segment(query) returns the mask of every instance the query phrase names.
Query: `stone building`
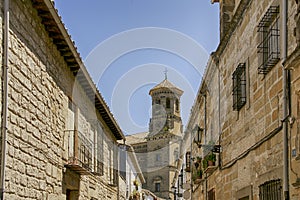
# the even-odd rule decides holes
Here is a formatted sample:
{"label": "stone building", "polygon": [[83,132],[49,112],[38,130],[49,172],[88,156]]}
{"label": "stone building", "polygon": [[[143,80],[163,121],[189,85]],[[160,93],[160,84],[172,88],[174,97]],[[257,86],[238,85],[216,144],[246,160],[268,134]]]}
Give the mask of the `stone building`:
{"label": "stone building", "polygon": [[184,92],[172,84],[167,78],[150,90],[149,94],[152,96],[152,116],[149,125],[149,132],[131,135],[126,137],[126,141],[132,145],[135,151],[147,183],[143,184],[143,188],[152,192],[157,196],[161,198],[167,199],[173,195],[171,188],[171,183],[176,170],[177,161],[179,157],[179,141],[182,135],[182,124],[180,110],[180,98],[183,93]]}
{"label": "stone building", "polygon": [[127,199],[136,200],[144,198],[146,196],[144,192],[142,190],[142,186],[145,182],[145,180],[142,172],[137,159],[136,155],[132,146],[124,144],[120,144],[120,164],[119,168],[120,174],[123,180],[125,180],[125,187],[119,187],[122,188],[126,188],[125,194],[125,198]]}
{"label": "stone building", "polygon": [[[300,36],[299,9],[299,1],[271,0],[267,1],[255,0],[212,0],[213,3],[219,3],[220,11],[220,42],[216,50],[211,55],[196,98],[192,110],[181,147],[183,165],[177,165],[178,169],[183,168],[185,180],[182,185],[177,185],[178,173],[174,177],[173,186],[186,188],[183,197],[202,200],[229,199],[244,200],[287,199],[295,200],[300,198],[299,173],[299,83],[299,41]],[[209,160],[214,160],[213,166],[209,166]]]}
{"label": "stone building", "polygon": [[[1,71],[1,118],[1,170],[0,179],[1,199],[17,200],[28,199],[70,200],[77,199],[99,200],[106,199],[126,199],[126,181],[119,173],[119,146],[116,140],[125,140],[125,137],[88,73],[51,0],[5,0],[0,2],[1,13],[0,11]],[[135,170],[136,164],[130,168]]]}

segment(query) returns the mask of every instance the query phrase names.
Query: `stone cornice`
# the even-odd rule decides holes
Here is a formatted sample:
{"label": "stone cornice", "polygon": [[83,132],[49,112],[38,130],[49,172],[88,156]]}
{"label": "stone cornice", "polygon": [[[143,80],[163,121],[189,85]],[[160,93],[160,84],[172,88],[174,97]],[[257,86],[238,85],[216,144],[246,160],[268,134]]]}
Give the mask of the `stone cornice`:
{"label": "stone cornice", "polygon": [[219,59],[231,38],[232,34],[234,33],[238,26],[238,25],[241,21],[246,10],[249,6],[251,4],[252,0],[241,0],[237,9],[236,10],[234,15],[232,19],[229,27],[227,31],[221,39],[217,49],[212,55],[218,58],[213,58],[215,59]]}

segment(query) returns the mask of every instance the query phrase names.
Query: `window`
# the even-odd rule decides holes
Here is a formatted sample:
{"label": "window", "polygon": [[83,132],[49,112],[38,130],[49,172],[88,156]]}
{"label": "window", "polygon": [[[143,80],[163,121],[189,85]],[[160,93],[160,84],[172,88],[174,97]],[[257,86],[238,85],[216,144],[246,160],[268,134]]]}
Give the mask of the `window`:
{"label": "window", "polygon": [[155,104],[160,104],[160,100],[158,99],[156,99],[155,102]]}
{"label": "window", "polygon": [[166,100],[166,108],[170,108],[170,99],[168,97]]}
{"label": "window", "polygon": [[233,110],[239,110],[245,105],[246,101],[246,78],[245,63],[240,63],[234,72],[232,76],[233,82],[233,104]]}
{"label": "window", "polygon": [[118,163],[119,157],[118,159],[119,152],[119,148],[117,144],[115,143],[113,143],[113,179],[112,181],[114,186],[117,186],[118,184],[119,173],[118,168]]}
{"label": "window", "polygon": [[174,151],[174,159],[176,162],[179,158],[179,150],[177,146]]}
{"label": "window", "polygon": [[87,170],[91,170],[92,166],[92,157],[91,148],[89,148],[87,144],[82,143],[80,146],[80,150],[79,154],[80,160],[82,163],[83,167],[87,169]]}
{"label": "window", "polygon": [[280,57],[280,45],[279,38],[280,34],[279,25],[279,6],[271,6],[263,17],[258,26],[259,38],[258,52],[259,56],[259,62],[258,73],[261,74],[267,74],[278,61],[279,61]]}
{"label": "window", "polygon": [[210,189],[212,190],[208,191],[208,200],[215,200],[215,193],[214,189]]}
{"label": "window", "polygon": [[158,182],[159,183],[155,183],[155,192],[160,192],[160,183]]}
{"label": "window", "polygon": [[178,111],[179,111],[179,101],[180,100],[176,99],[175,106],[175,110]]}
{"label": "window", "polygon": [[117,168],[118,170],[118,147],[115,143],[111,141],[107,141],[107,143],[110,148],[108,151],[108,159],[109,171],[108,176],[110,183],[111,186],[117,186],[118,182],[118,180],[119,174]]}
{"label": "window", "polygon": [[156,154],[156,161],[161,161],[161,155],[160,154]]}
{"label": "window", "polygon": [[126,180],[126,169],[127,171],[126,166],[127,154],[127,150],[128,151],[126,146],[124,145],[120,147],[120,156],[119,160],[120,164],[119,168],[120,172],[120,176],[125,180]]}
{"label": "window", "polygon": [[98,123],[97,122],[96,128],[95,135],[96,133],[95,148],[95,153],[96,157],[95,162],[95,166],[94,173],[100,176],[102,176],[104,174],[104,170],[103,159],[104,158],[103,151],[103,135],[104,133],[102,128],[100,124]]}
{"label": "window", "polygon": [[186,152],[186,171],[189,172],[190,172],[190,166],[191,152]]}
{"label": "window", "polygon": [[282,191],[281,180],[279,179],[275,180],[268,181],[263,184],[259,186],[259,199],[262,200],[281,200],[282,198]]}

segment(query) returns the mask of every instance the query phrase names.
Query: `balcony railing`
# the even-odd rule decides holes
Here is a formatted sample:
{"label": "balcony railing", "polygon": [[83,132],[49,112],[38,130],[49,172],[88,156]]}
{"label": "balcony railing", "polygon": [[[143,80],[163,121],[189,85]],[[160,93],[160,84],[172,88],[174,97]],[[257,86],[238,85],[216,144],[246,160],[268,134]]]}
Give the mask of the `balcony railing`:
{"label": "balcony railing", "polygon": [[71,170],[75,171],[80,174],[88,174],[92,172],[92,167],[93,169],[92,163],[93,153],[93,142],[88,139],[85,135],[78,131],[74,130],[69,130],[64,132],[69,135],[68,136],[68,142],[67,146],[68,154],[68,161],[66,165],[66,167],[70,168]]}

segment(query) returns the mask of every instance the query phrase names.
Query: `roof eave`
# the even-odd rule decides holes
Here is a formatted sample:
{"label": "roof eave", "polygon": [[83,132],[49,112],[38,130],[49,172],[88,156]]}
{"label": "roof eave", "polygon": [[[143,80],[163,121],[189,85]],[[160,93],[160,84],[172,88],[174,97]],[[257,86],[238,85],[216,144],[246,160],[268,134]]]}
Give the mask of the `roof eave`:
{"label": "roof eave", "polygon": [[[42,19],[47,17],[47,20],[41,20],[44,25],[46,30],[49,34],[49,37],[53,39],[53,43],[55,44],[71,70],[76,78],[81,80],[79,82],[86,92],[88,97],[92,100],[96,101],[95,106],[103,117],[104,119],[108,120],[106,122],[113,135],[115,136],[117,140],[125,139],[124,135],[109,109],[103,98],[95,85],[92,80],[86,69],[78,52],[66,29],[53,4],[50,0],[32,0],[33,6],[40,12],[39,14]],[[83,76],[78,77],[76,76],[79,70]],[[54,28],[55,32],[49,31],[49,26]],[[102,105],[97,107],[96,102],[98,102]],[[59,46],[60,43],[64,46]],[[44,23],[47,21],[47,24]]]}

